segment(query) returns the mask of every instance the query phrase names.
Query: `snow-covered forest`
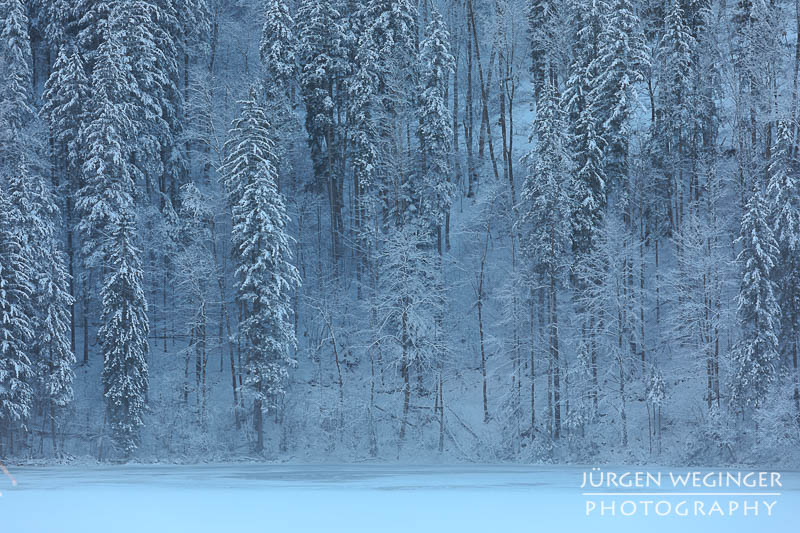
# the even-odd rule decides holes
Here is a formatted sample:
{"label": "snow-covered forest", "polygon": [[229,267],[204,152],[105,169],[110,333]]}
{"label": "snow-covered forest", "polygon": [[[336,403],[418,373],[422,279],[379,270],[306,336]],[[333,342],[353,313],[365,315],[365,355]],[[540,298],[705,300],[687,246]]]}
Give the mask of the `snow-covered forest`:
{"label": "snow-covered forest", "polygon": [[800,337],[800,0],[0,0],[0,458],[18,460],[202,461],[250,458],[297,460],[741,463],[797,464],[800,459],[800,402],[798,360]]}

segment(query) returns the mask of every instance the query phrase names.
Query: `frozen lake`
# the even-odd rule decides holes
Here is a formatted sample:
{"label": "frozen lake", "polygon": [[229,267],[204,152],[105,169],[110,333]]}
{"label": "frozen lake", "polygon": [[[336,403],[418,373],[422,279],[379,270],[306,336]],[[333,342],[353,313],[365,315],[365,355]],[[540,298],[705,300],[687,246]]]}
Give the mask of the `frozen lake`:
{"label": "frozen lake", "polygon": [[[56,533],[263,532],[400,532],[407,533],[623,531],[671,531],[708,533],[714,531],[796,531],[800,513],[800,473],[781,472],[780,494],[757,494],[695,497],[677,494],[606,496],[587,496],[581,486],[586,467],[466,466],[286,465],[240,464],[205,466],[118,466],[10,468],[19,485],[15,487],[0,473],[0,532]],[[701,512],[709,511],[714,501],[720,502],[726,516],[699,514],[687,503],[688,515],[657,516],[653,506],[661,500],[661,512],[680,509],[677,504],[686,499],[702,501]],[[604,497],[607,504],[616,500],[615,516],[600,516],[598,509],[586,516],[587,500],[596,500],[597,506]],[[732,512],[730,501],[759,505],[758,517],[752,508],[745,517],[741,506]],[[620,503],[633,500],[637,508],[634,516],[622,516]],[[762,502],[774,502],[770,515]],[[616,472],[643,470],[627,467]],[[662,486],[657,492],[669,492]],[[627,513],[635,508],[627,504]]]}

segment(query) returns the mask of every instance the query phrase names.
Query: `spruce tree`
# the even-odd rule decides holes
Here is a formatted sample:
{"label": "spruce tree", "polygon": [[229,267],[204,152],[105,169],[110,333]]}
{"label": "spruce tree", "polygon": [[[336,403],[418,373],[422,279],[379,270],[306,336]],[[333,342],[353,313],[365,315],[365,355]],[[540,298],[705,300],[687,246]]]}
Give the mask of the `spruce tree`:
{"label": "spruce tree", "polygon": [[31,325],[33,283],[32,268],[24,237],[17,227],[16,216],[20,214],[11,204],[5,185],[0,181],[0,423],[10,439],[12,429],[23,427],[31,414],[33,402],[33,370],[29,350],[34,332]]}
{"label": "spruce tree", "polygon": [[59,169],[66,174],[71,185],[71,190],[76,190],[83,161],[82,156],[85,152],[81,144],[81,129],[89,109],[89,102],[91,91],[83,61],[77,49],[64,46],[59,51],[50,76],[46,82],[43,96],[43,106],[40,114],[48,120],[50,129],[55,145],[56,153],[52,154]]}
{"label": "spruce tree", "polygon": [[72,11],[74,15],[74,21],[70,26],[71,33],[75,35],[75,42],[81,51],[91,71],[95,62],[98,49],[104,40],[103,30],[107,25],[112,16],[112,12],[115,6],[116,2],[108,0],[73,0]]}
{"label": "spruce tree", "polygon": [[115,446],[125,457],[129,457],[138,447],[146,406],[149,383],[147,362],[149,325],[147,313],[148,309],[143,287],[143,274],[139,249],[135,246],[136,230],[134,218],[130,211],[124,209],[110,224],[107,248],[109,252],[107,265],[108,271],[101,290],[102,309],[101,326],[98,335],[104,357],[103,374],[104,395],[106,399],[106,410]]}
{"label": "spruce tree", "polygon": [[670,234],[679,228],[681,223],[680,217],[681,209],[678,203],[682,195],[681,191],[687,176],[688,146],[689,134],[692,130],[694,121],[691,98],[691,81],[693,77],[693,69],[692,52],[696,44],[690,32],[680,0],[673,0],[667,10],[665,22],[665,32],[658,45],[659,71],[659,90],[656,99],[660,113],[655,125],[654,140],[656,144],[656,164],[661,171],[658,187],[658,214],[667,218],[659,224],[665,228],[665,233]]}
{"label": "spruce tree", "polygon": [[37,396],[53,418],[55,406],[62,407],[71,401],[73,375],[71,366],[76,361],[70,345],[70,309],[74,301],[69,292],[70,279],[66,269],[66,258],[59,248],[56,230],[60,222],[59,209],[50,187],[42,177],[31,171],[23,156],[15,172],[8,177],[9,202],[15,215],[15,231],[19,233],[23,247],[21,252],[30,268],[31,293],[30,326],[36,334],[29,344],[29,356],[35,369],[38,385]]}
{"label": "spruce tree", "polygon": [[232,243],[238,283],[237,299],[246,307],[245,317],[239,326],[240,339],[248,354],[244,389],[253,399],[254,428],[257,434],[256,451],[263,451],[263,413],[277,409],[290,369],[295,363],[290,352],[296,341],[293,323],[292,294],[299,284],[299,275],[292,263],[291,240],[286,230],[289,220],[282,195],[277,190],[277,164],[271,127],[263,107],[257,103],[255,92],[251,90],[249,100],[242,102],[242,116],[234,121],[226,146],[226,159],[221,171],[232,213]]}
{"label": "spruce tree", "polygon": [[554,20],[557,15],[557,0],[531,0],[528,4],[528,28],[531,44],[530,48],[531,62],[530,67],[533,79],[534,97],[538,99],[541,90],[547,81],[552,82],[553,66],[552,55],[556,52],[553,48],[555,41],[555,27]]}
{"label": "spruce tree", "polygon": [[107,254],[103,234],[119,214],[132,208],[133,204],[136,170],[131,163],[131,152],[136,133],[131,115],[131,95],[135,90],[135,83],[118,37],[108,23],[104,27],[105,39],[98,50],[97,61],[92,78],[92,91],[86,125],[82,133],[82,144],[88,151],[83,166],[83,186],[79,191],[76,206],[80,217],[78,228],[82,236],[83,256],[88,265],[102,266]]}
{"label": "spruce tree", "polygon": [[569,182],[572,164],[567,150],[569,145],[563,111],[554,87],[548,83],[540,91],[535,124],[536,146],[529,158],[529,173],[524,183],[521,198],[518,228],[522,250],[528,262],[532,278],[539,277],[546,288],[547,300],[546,320],[548,325],[550,367],[553,386],[553,438],[558,439],[561,431],[560,379],[559,318],[558,294],[565,281],[562,274],[569,263],[570,221],[571,214],[569,192],[566,186]]}
{"label": "spruce tree", "polygon": [[49,0],[44,3],[44,13],[41,14],[43,21],[44,35],[48,45],[52,51],[58,53],[63,47],[67,45],[72,38],[71,32],[74,28],[76,20],[73,8],[74,0]]}
{"label": "spruce tree", "polygon": [[297,50],[299,65],[299,80],[306,107],[306,125],[316,178],[325,180],[328,172],[327,167],[328,156],[326,138],[330,140],[334,139],[334,110],[330,101],[330,94],[336,94],[336,80],[343,68],[344,50],[342,46],[344,41],[344,29],[341,22],[341,15],[330,0],[302,0],[297,12],[299,40]]}
{"label": "spruce tree", "polygon": [[301,0],[296,14],[298,39],[296,52],[299,65],[299,83],[306,108],[305,124],[314,172],[316,190],[327,191],[330,215],[331,254],[336,263],[341,256],[341,239],[344,228],[342,213],[344,202],[340,192],[343,178],[344,127],[340,120],[348,114],[345,96],[347,89],[345,81],[349,71],[344,18],[332,0]]}
{"label": "spruce tree", "polygon": [[570,187],[573,210],[572,245],[574,251],[579,254],[590,252],[607,204],[608,190],[604,152],[606,145],[603,126],[605,122],[603,106],[607,100],[601,81],[599,50],[600,46],[600,36],[609,8],[605,0],[577,0],[574,9],[575,38],[573,48],[573,58],[563,98],[568,112],[569,129],[571,133],[571,150],[574,155],[575,163]]}
{"label": "spruce tree", "polygon": [[[778,289],[777,297],[781,312],[780,337],[780,352],[787,360],[791,360],[796,373],[798,363],[800,336],[800,261],[797,256],[800,252],[800,182],[796,165],[791,156],[792,146],[790,125],[782,120],[777,126],[777,142],[768,168],[769,180],[767,191],[770,211],[770,225],[774,230],[778,251],[773,277]],[[795,401],[800,402],[796,386],[795,391]]]}
{"label": "spruce tree", "polygon": [[637,83],[644,81],[643,71],[649,64],[649,55],[633,4],[630,0],[611,0],[610,10],[598,39],[598,75],[597,84],[594,89],[602,95],[599,105],[603,119],[602,129],[605,133],[605,154],[607,180],[613,189],[613,184],[626,181],[629,164],[628,148],[633,131],[632,118],[639,104],[636,88]]}
{"label": "spruce tree", "polygon": [[780,311],[776,298],[776,287],[773,278],[779,251],[769,219],[769,208],[761,190],[755,186],[742,217],[740,243],[742,248],[737,259],[742,267],[742,279],[737,301],[737,307],[742,333],[742,337],[732,352],[733,374],[731,380],[731,403],[735,408],[758,407],[763,401],[776,375],[776,365],[778,358],[778,336],[780,324]]}
{"label": "spruce tree", "polygon": [[434,9],[421,47],[419,63],[421,72],[418,106],[419,123],[417,132],[420,148],[421,166],[420,170],[421,178],[420,183],[410,182],[417,190],[411,191],[410,196],[418,195],[416,206],[424,224],[431,231],[441,230],[441,226],[455,196],[455,186],[451,180],[451,170],[450,166],[452,133],[452,116],[445,98],[447,81],[454,67],[454,59],[449,50],[449,35],[439,13]]}
{"label": "spruce tree", "polygon": [[34,111],[31,104],[32,84],[32,59],[28,28],[29,22],[26,14],[25,3],[21,0],[4,0],[0,4],[0,41],[3,45],[0,49],[0,158],[21,154],[24,145],[22,133],[33,117]]}
{"label": "spruce tree", "polygon": [[548,276],[556,276],[568,255],[570,235],[570,202],[568,185],[573,163],[568,153],[569,145],[564,116],[559,99],[552,85],[548,83],[542,89],[537,106],[537,115],[534,126],[537,141],[534,151],[527,157],[530,170],[524,183],[520,208],[520,226],[523,249],[530,259],[536,270]]}
{"label": "spruce tree", "polygon": [[129,65],[132,81],[129,85],[129,116],[137,133],[132,144],[139,176],[148,191],[159,193],[159,205],[164,209],[169,199],[176,198],[185,173],[184,151],[177,143],[175,136],[180,133],[179,120],[183,94],[177,86],[178,80],[177,45],[169,30],[176,25],[173,9],[165,9],[147,0],[130,0],[116,7],[112,13],[111,31],[118,37]]}
{"label": "spruce tree", "polygon": [[590,93],[586,97],[574,128],[572,144],[575,155],[575,164],[570,180],[570,204],[573,210],[571,235],[573,252],[580,255],[591,251],[602,221],[607,203],[607,183],[603,155],[606,142],[598,133],[597,107],[594,94]]}
{"label": "spruce tree", "polygon": [[297,69],[297,62],[295,53],[296,41],[294,33],[294,22],[290,13],[288,3],[284,0],[266,0],[264,8],[264,22],[260,44],[260,51],[262,63],[267,73],[268,83],[275,83],[287,88],[293,83]]}

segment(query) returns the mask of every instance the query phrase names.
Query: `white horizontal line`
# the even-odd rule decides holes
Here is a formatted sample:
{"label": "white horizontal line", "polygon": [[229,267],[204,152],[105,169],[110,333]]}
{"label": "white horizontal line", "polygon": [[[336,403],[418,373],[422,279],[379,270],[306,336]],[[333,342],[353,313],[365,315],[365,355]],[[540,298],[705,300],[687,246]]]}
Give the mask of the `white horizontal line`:
{"label": "white horizontal line", "polygon": [[781,493],[775,492],[755,492],[751,493],[743,492],[585,492],[581,495],[588,496],[781,496]]}

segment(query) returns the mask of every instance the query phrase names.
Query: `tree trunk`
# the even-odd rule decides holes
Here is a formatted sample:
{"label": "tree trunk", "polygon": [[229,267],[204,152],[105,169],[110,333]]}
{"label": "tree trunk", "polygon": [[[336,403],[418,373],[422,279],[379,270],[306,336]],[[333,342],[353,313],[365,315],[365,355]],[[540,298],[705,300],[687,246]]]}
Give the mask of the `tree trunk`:
{"label": "tree trunk", "polygon": [[410,404],[410,372],[408,356],[408,318],[404,307],[401,320],[401,326],[402,330],[401,335],[402,352],[401,367],[401,372],[403,380],[403,390],[404,394],[403,413],[398,446],[398,452],[405,438],[408,419],[408,415]]}
{"label": "tree trunk", "polygon": [[559,341],[557,299],[555,280],[554,274],[551,271],[550,276],[549,290],[550,310],[550,351],[552,360],[553,372],[553,404],[554,412],[553,416],[554,422],[554,439],[559,439],[561,431],[560,381]]}
{"label": "tree trunk", "polygon": [[255,452],[260,454],[264,449],[263,421],[262,402],[259,398],[254,401],[253,413],[254,417],[254,429],[256,433],[257,439],[255,447]]}
{"label": "tree trunk", "polygon": [[791,155],[793,159],[797,157],[798,153],[798,126],[797,122],[798,104],[798,75],[800,75],[800,0],[795,0],[796,36],[793,75],[793,86],[791,107],[792,119],[792,145]]}
{"label": "tree trunk", "polygon": [[530,348],[529,346],[530,354],[530,404],[531,440],[535,438],[536,417],[535,414],[535,352],[535,308],[534,303],[535,299],[533,286],[530,288],[529,307]]}
{"label": "tree trunk", "polygon": [[[467,160],[468,184],[467,197],[470,198],[474,197],[477,178],[473,153],[473,84],[472,80],[473,62],[472,39],[467,38],[467,81],[466,104],[466,114],[464,127],[465,131],[465,140],[467,151]],[[468,17],[467,23],[468,29],[471,23]]]}
{"label": "tree trunk", "polygon": [[480,348],[481,362],[482,388],[484,423],[489,423],[489,418],[487,388],[486,356],[485,351],[485,337],[482,311],[483,303],[483,289],[485,273],[485,269],[490,233],[490,227],[487,225],[486,241],[481,262],[481,267],[477,292],[477,308],[479,327]]}

